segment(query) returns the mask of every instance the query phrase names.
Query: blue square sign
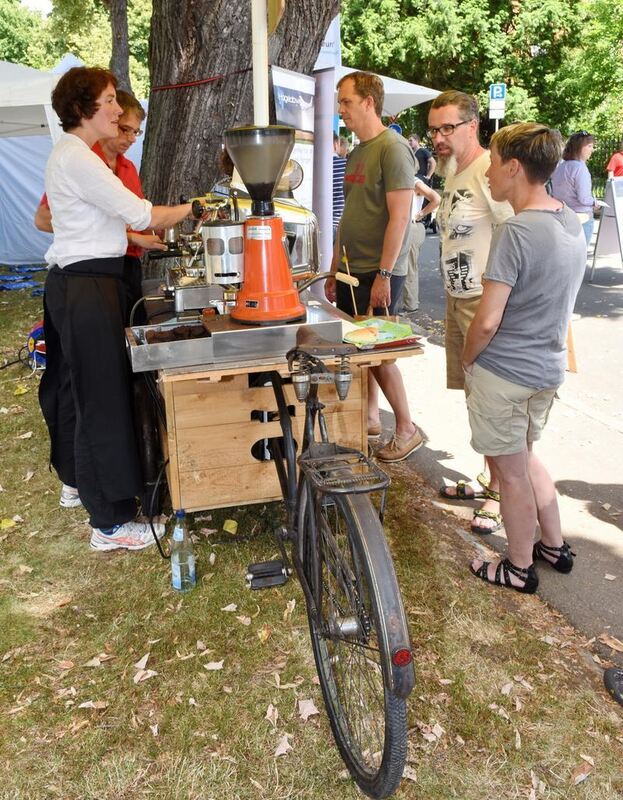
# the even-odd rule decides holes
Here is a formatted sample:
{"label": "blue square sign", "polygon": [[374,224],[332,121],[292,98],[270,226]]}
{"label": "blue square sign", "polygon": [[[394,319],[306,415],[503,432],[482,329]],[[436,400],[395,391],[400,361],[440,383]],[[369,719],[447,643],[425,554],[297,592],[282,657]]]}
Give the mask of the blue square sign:
{"label": "blue square sign", "polygon": [[506,83],[497,83],[489,85],[489,98],[492,100],[505,100],[506,96]]}

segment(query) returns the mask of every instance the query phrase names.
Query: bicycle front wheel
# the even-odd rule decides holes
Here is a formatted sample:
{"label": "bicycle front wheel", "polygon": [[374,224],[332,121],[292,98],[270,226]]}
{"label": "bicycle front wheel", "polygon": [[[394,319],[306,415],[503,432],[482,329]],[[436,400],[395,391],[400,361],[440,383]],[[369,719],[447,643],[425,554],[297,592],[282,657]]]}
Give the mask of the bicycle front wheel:
{"label": "bicycle front wheel", "polygon": [[[369,497],[365,494],[329,496],[315,493],[307,483],[301,518],[305,555],[305,571],[317,606],[316,613],[308,608],[312,646],[325,703],[335,739],[343,759],[359,787],[371,798],[384,798],[392,794],[400,783],[406,759],[407,745],[406,702],[389,689],[387,624],[404,629],[404,642],[408,644],[407,628],[395,574],[380,521]],[[383,600],[395,592],[392,613]],[[366,545],[373,541],[379,546],[371,548]]]}

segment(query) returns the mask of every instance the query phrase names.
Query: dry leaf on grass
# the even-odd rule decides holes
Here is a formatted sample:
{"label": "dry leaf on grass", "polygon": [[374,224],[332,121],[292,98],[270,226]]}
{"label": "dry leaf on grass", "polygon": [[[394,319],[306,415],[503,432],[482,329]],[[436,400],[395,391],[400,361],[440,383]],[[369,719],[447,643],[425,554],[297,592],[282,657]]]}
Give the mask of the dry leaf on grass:
{"label": "dry leaf on grass", "polygon": [[288,734],[284,734],[281,738],[278,744],[274,754],[275,757],[286,755],[290,751],[293,749],[288,740],[289,736]]}
{"label": "dry leaf on grass", "polygon": [[194,697],[189,697],[188,702],[189,705],[194,707],[198,707],[198,704]]}
{"label": "dry leaf on grass", "polygon": [[91,659],[82,666],[87,667],[99,667],[104,663],[110,660],[114,659],[114,655],[106,653],[101,653]]}
{"label": "dry leaf on grass", "polygon": [[15,572],[20,575],[29,574],[33,572],[33,568],[27,565],[21,564],[20,564]]}
{"label": "dry leaf on grass", "polygon": [[188,654],[181,654],[176,648],[176,656],[179,660],[183,661],[191,659],[196,657],[196,653],[192,652]]}
{"label": "dry leaf on grass", "polygon": [[595,768],[590,764],[585,761],[583,761],[572,771],[571,776],[572,784],[575,786],[587,779],[591,773]]}
{"label": "dry leaf on grass", "polygon": [[205,644],[202,640],[197,640],[196,645],[197,650],[202,651],[206,651],[207,649],[206,645]]}
{"label": "dry leaf on grass", "polygon": [[149,651],[137,662],[133,666],[138,670],[143,670],[145,669],[149,659],[150,655]]}
{"label": "dry leaf on grass", "polygon": [[277,721],[279,714],[277,708],[270,703],[266,712],[265,718],[270,722],[273,727],[276,727]]}
{"label": "dry leaf on grass", "polygon": [[33,434],[33,432],[32,431],[28,431],[18,436],[17,438],[23,440],[32,438]]}
{"label": "dry leaf on grass", "polygon": [[103,710],[109,707],[109,703],[105,701],[87,701],[79,704],[78,708],[82,708],[98,710]]}
{"label": "dry leaf on grass", "polygon": [[32,470],[28,470],[25,475],[23,479],[23,481],[27,482],[31,480],[35,473],[36,472]]}
{"label": "dry leaf on grass", "polygon": [[516,750],[520,750],[522,745],[521,735],[517,729],[515,729],[515,748]]}
{"label": "dry leaf on grass", "polygon": [[150,669],[141,669],[136,672],[133,678],[133,682],[136,684],[143,682],[158,675],[157,671]]}
{"label": "dry leaf on grass", "polygon": [[416,772],[413,768],[406,764],[403,771],[402,777],[413,782],[417,782]]}
{"label": "dry leaf on grass", "polygon": [[554,637],[547,635],[542,637],[539,639],[550,646],[556,646],[560,644],[560,641]]}
{"label": "dry leaf on grass", "polygon": [[513,683],[510,682],[501,687],[501,693],[508,696],[511,692],[513,687]]}
{"label": "dry leaf on grass", "polygon": [[298,700],[298,704],[299,716],[306,722],[310,716],[317,715],[320,713],[314,703],[313,699],[306,699],[302,700]]}
{"label": "dry leaf on grass", "polygon": [[220,610],[224,612],[234,612],[238,610],[238,606],[234,603],[231,603],[226,606],[221,608]]}
{"label": "dry leaf on grass", "polygon": [[251,623],[251,618],[248,616],[243,615],[239,615],[235,617],[242,625],[249,626]]}
{"label": "dry leaf on grass", "polygon": [[159,733],[159,728],[158,724],[154,724],[149,726],[153,736],[157,737]]}
{"label": "dry leaf on grass", "polygon": [[1,520],[0,521],[0,530],[7,530],[12,528],[15,527],[16,523],[15,521],[11,519],[6,518]]}
{"label": "dry leaf on grass", "polygon": [[204,669],[211,671],[217,671],[223,669],[224,659],[220,661],[214,661],[204,664]]}
{"label": "dry leaf on grass", "polygon": [[269,625],[264,624],[261,629],[257,633],[257,635],[261,643],[265,643],[271,637],[272,633],[272,629]]}
{"label": "dry leaf on grass", "polygon": [[616,638],[606,633],[603,633],[598,637],[601,642],[614,650],[618,652],[623,652],[623,642]]}
{"label": "dry leaf on grass", "polygon": [[283,613],[283,621],[285,622],[291,617],[296,605],[296,599],[292,599],[287,602],[286,608]]}
{"label": "dry leaf on grass", "polygon": [[71,670],[74,666],[74,662],[70,660],[62,660],[57,663],[58,668],[65,671]]}

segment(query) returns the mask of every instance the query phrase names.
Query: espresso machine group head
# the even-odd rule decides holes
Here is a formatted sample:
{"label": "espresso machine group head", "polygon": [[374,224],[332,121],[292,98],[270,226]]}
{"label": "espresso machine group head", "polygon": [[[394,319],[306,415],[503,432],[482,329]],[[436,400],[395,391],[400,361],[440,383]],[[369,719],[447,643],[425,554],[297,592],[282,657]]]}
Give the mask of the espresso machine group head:
{"label": "espresso machine group head", "polygon": [[294,145],[295,131],[293,127],[277,126],[245,126],[225,131],[225,146],[252,200],[251,216],[245,220],[244,263],[244,280],[231,313],[232,319],[245,324],[268,325],[297,321],[305,318],[305,309],[294,286],[286,247],[283,220],[274,213],[273,195]]}

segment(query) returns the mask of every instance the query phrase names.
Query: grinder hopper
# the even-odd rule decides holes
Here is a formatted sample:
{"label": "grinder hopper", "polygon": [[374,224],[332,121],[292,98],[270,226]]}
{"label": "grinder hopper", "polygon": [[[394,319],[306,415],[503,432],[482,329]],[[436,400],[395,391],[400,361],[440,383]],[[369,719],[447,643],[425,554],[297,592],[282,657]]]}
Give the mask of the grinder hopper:
{"label": "grinder hopper", "polygon": [[274,214],[273,194],[294,145],[295,129],[285,126],[244,126],[226,131],[224,136],[225,146],[252,200],[252,211],[245,223],[245,242],[244,249],[245,279],[231,313],[232,319],[247,324],[270,325],[305,319],[305,310],[293,285],[282,219]]}

